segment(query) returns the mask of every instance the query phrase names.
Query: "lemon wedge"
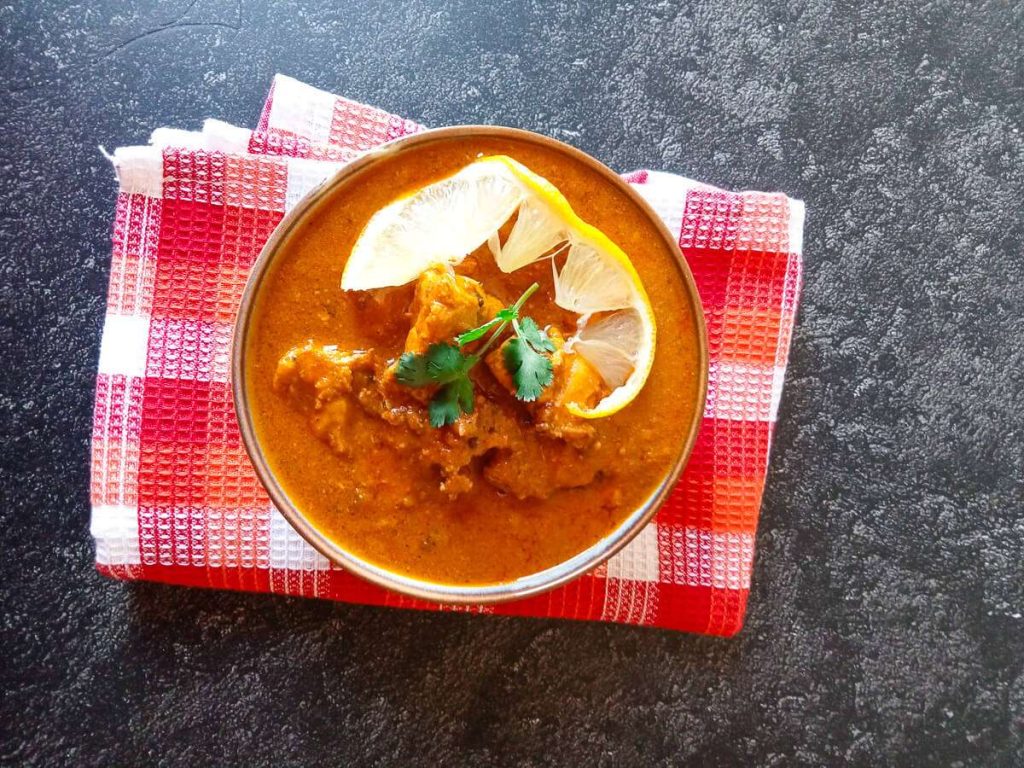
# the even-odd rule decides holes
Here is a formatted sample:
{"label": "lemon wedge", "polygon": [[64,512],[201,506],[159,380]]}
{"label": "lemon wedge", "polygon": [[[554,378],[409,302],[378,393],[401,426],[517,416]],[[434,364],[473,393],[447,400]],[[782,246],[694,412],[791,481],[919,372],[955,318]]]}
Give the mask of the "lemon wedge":
{"label": "lemon wedge", "polygon": [[[640,279],[628,256],[605,234],[580,218],[556,186],[508,156],[489,156],[473,162],[451,176],[421,188],[385,206],[372,217],[359,236],[343,273],[341,287],[345,290],[362,290],[406,284],[437,263],[457,264],[486,242],[499,268],[509,273],[542,259],[551,260],[556,304],[579,315],[576,333],[566,341],[566,348],[582,356],[595,368],[612,391],[593,407],[567,402],[569,411],[583,418],[601,418],[621,410],[637,396],[648,378],[654,357],[656,326],[651,305]],[[517,218],[506,240],[500,243],[497,231],[515,213]]]}

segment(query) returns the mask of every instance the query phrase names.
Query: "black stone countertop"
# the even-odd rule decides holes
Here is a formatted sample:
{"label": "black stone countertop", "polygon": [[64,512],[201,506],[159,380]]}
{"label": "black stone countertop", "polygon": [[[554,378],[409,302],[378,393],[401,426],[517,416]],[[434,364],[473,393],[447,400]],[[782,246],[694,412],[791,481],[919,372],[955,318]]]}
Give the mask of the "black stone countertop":
{"label": "black stone countertop", "polygon": [[[0,351],[2,642],[0,762],[15,765],[553,764],[558,765],[1024,765],[1024,5],[1019,1],[697,0],[691,3],[475,2],[334,3],[104,0],[90,3],[34,2],[0,6]],[[311,601],[110,582],[94,573],[88,525],[88,455],[93,387],[109,262],[114,179],[98,148],[144,142],[155,126],[198,127],[207,116],[252,126],[276,70],[431,124],[493,122],[524,127],[569,141],[619,169],[662,168],[735,189],[782,190],[807,201],[806,282],[767,487],[747,626],[733,641],[608,625],[412,613]]]}

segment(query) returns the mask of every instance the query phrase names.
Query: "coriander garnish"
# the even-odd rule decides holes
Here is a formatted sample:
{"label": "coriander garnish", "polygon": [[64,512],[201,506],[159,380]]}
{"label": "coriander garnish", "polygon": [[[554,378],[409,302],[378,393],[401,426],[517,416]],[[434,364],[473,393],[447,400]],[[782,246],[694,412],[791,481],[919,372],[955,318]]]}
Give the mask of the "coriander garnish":
{"label": "coriander garnish", "polygon": [[553,377],[553,369],[548,353],[553,352],[555,348],[545,332],[537,327],[532,318],[525,317],[520,320],[513,320],[512,323],[516,336],[504,347],[503,356],[506,368],[512,376],[517,388],[516,395],[518,399],[528,402],[536,400],[545,388],[551,384]]}
{"label": "coriander garnish", "polygon": [[[468,374],[511,325],[514,336],[503,351],[504,363],[516,387],[516,398],[528,402],[535,401],[554,378],[550,354],[555,348],[545,331],[539,328],[533,319],[519,314],[523,305],[540,286],[534,282],[513,305],[499,311],[493,319],[456,337],[456,344],[440,342],[431,345],[425,354],[405,353],[399,359],[396,374],[397,382],[410,387],[440,386],[429,402],[430,423],[435,428],[452,424],[464,413],[471,414],[474,408],[474,388]],[[475,353],[464,354],[463,348],[490,334],[487,340]]]}

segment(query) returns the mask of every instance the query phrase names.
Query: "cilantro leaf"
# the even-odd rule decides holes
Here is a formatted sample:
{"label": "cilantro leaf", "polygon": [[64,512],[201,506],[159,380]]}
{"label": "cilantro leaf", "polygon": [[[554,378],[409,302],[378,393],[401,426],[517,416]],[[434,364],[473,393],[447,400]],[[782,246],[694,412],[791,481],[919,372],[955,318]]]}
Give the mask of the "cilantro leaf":
{"label": "cilantro leaf", "polygon": [[400,357],[395,375],[398,382],[411,387],[422,387],[437,383],[445,383],[463,375],[469,366],[469,360],[453,345],[446,343],[437,343],[430,346],[425,354],[405,353]]}
{"label": "cilantro leaf", "polygon": [[513,337],[503,348],[504,363],[515,384],[517,398],[526,402],[536,401],[545,387],[550,385],[553,379],[553,370],[550,358],[536,351],[520,337]]}
{"label": "cilantro leaf", "polygon": [[555,352],[555,346],[548,336],[546,330],[540,329],[532,318],[528,317],[523,317],[517,324],[516,328],[517,334],[533,348],[536,352]]}
{"label": "cilantro leaf", "polygon": [[399,383],[412,387],[421,387],[436,383],[441,385],[428,404],[429,423],[436,428],[455,423],[462,413],[472,413],[474,409],[474,393],[472,381],[468,378],[468,372],[479,359],[475,356],[465,356],[451,343],[435,343],[422,355],[408,353],[401,355],[395,376]]}
{"label": "cilantro leaf", "polygon": [[461,413],[456,389],[449,383],[440,388],[430,401],[428,406],[429,420],[432,427],[437,428],[452,424],[457,421]]}
{"label": "cilantro leaf", "polygon": [[462,411],[467,414],[472,414],[475,407],[473,382],[466,376],[462,377],[445,386],[453,387],[456,391],[458,403]]}
{"label": "cilantro leaf", "polygon": [[429,419],[432,427],[437,428],[453,424],[457,421],[463,412],[472,414],[473,408],[473,386],[468,377],[463,377],[444,384],[435,394],[428,405]]}
{"label": "cilantro leaf", "polygon": [[465,375],[468,359],[461,353],[457,347],[449,343],[442,342],[430,345],[426,354],[427,364],[427,372],[433,382],[446,383]]}
{"label": "cilantro leaf", "polygon": [[400,356],[394,378],[400,383],[410,387],[423,387],[435,382],[429,374],[427,356],[409,352]]}

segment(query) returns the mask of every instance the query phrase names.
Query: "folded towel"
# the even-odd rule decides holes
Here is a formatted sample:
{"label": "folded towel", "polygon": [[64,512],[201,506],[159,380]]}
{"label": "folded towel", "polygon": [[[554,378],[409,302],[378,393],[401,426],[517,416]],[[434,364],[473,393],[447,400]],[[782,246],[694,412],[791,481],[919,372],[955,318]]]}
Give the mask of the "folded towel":
{"label": "folded towel", "polygon": [[[120,148],[113,155],[120,187],[115,216],[109,294],[99,362],[92,447],[92,524],[98,571],[112,577],[309,596],[400,607],[451,609],[388,592],[336,568],[299,537],[269,501],[246,456],[233,414],[228,378],[232,325],[249,268],[285,211],[348,160],[380,143],[424,129],[418,124],[277,75],[255,131],[208,120],[201,133],[159,128],[148,146]],[[801,281],[802,203],[779,194],[725,192],[672,174],[640,170],[624,177],[647,199],[676,236],[702,297],[709,335],[710,379],[704,419],[689,465],[656,519],[616,556],[592,572],[554,591],[516,602],[468,609],[474,612],[612,621],[731,636],[741,628],[749,591],[756,526]]]}

